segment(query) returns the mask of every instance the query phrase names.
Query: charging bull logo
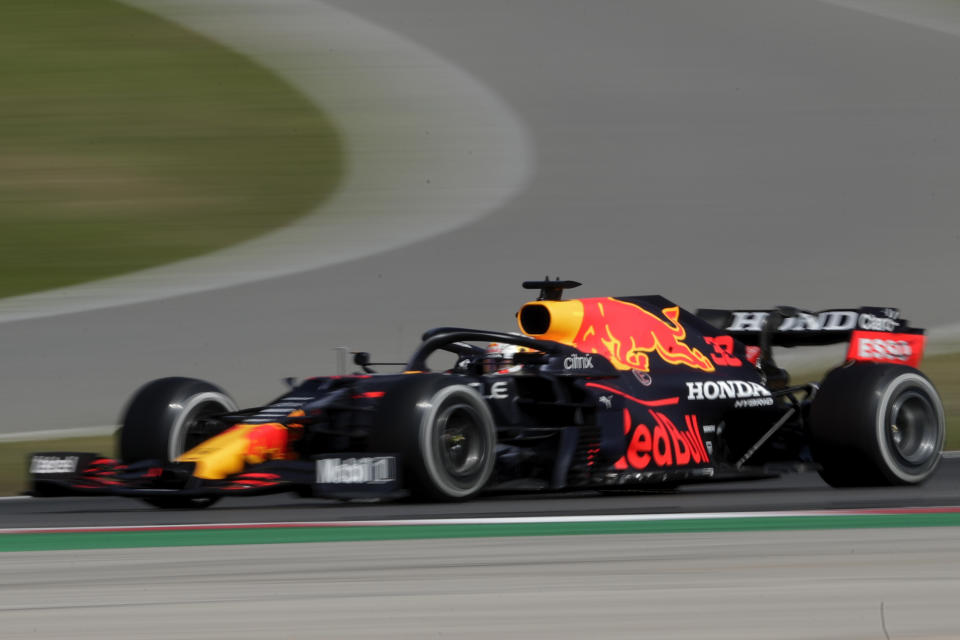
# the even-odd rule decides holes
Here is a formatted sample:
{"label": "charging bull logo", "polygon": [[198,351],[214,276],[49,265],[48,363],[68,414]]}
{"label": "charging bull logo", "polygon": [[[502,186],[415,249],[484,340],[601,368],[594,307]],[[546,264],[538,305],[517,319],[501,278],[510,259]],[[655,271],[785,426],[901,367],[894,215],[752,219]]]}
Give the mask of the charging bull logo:
{"label": "charging bull logo", "polygon": [[286,458],[289,439],[289,430],[278,422],[264,424],[238,424],[217,435],[178,457],[178,461],[195,463],[194,476],[205,479],[220,479],[241,472],[247,464],[258,464],[268,460],[281,460]]}
{"label": "charging bull logo", "polygon": [[275,423],[270,423],[255,426],[245,434],[247,442],[246,461],[253,464],[258,464],[269,459],[284,459],[288,440],[288,431],[283,425]]}
{"label": "charging bull logo", "polygon": [[715,371],[714,364],[699,350],[684,343],[687,331],[678,323],[679,307],[669,307],[662,310],[665,320],[637,305],[611,298],[581,300],[584,312],[582,323],[573,343],[580,351],[598,353],[607,357],[614,366],[620,369],[635,369],[649,372],[649,354],[654,352],[668,364],[685,366],[709,372]]}

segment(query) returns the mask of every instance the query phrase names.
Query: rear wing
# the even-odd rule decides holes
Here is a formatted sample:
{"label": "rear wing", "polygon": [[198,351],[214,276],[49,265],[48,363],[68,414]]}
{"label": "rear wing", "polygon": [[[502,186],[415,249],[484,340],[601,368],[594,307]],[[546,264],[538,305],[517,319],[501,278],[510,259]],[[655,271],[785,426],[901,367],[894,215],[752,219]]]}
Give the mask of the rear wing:
{"label": "rear wing", "polygon": [[701,319],[745,344],[768,349],[772,346],[793,347],[850,343],[846,359],[863,361],[890,362],[918,366],[923,352],[925,340],[923,329],[911,327],[898,309],[886,307],[867,307],[836,309],[813,312],[786,307],[764,310],[739,310],[699,309],[696,314]]}

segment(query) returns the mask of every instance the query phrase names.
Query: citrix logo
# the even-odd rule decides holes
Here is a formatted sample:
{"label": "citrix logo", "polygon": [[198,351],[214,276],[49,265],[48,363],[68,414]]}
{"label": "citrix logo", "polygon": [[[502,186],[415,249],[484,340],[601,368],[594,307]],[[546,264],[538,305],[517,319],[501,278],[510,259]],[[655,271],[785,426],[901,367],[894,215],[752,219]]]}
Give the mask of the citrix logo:
{"label": "citrix logo", "polygon": [[564,368],[568,370],[571,369],[593,369],[592,355],[573,355],[564,359]]}

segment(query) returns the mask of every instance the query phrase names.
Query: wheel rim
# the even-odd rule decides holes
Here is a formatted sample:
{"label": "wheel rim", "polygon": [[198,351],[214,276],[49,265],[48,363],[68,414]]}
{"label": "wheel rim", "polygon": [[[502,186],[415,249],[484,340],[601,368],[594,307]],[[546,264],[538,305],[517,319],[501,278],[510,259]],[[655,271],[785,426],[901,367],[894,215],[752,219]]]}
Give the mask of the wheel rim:
{"label": "wheel rim", "polygon": [[211,427],[205,423],[204,419],[211,416],[235,410],[235,407],[228,406],[229,399],[219,393],[209,392],[194,397],[192,401],[186,404],[185,410],[171,431],[168,456],[171,461],[180,456],[223,430],[215,426]]}
{"label": "wheel rim", "polygon": [[456,404],[443,409],[438,417],[437,426],[439,435],[438,442],[438,457],[444,470],[452,479],[467,480],[483,471],[486,448],[481,418],[474,407],[466,404]]}
{"label": "wheel rim", "polygon": [[919,466],[927,462],[937,451],[937,444],[939,440],[938,425],[938,414],[927,396],[917,391],[907,391],[896,398],[891,406],[887,428],[887,437],[893,450],[900,459],[912,466]]}
{"label": "wheel rim", "polygon": [[177,455],[186,452],[217,434],[218,429],[207,424],[203,420],[208,417],[226,412],[226,408],[215,402],[207,402],[199,405],[187,416],[183,433],[183,443],[182,450]]}

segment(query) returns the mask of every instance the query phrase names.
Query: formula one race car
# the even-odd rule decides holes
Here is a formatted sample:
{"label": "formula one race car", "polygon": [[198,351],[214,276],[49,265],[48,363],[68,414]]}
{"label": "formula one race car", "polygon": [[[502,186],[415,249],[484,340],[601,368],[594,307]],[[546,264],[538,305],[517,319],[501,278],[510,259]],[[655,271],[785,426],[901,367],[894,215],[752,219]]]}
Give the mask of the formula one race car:
{"label": "formula one race car", "polygon": [[[367,353],[355,355],[362,374],[308,378],[265,406],[241,410],[218,386],[192,378],[162,378],[143,386],[128,403],[118,434],[119,461],[88,453],[52,452],[33,454],[30,463],[33,496],[118,495],[139,497],[158,507],[206,507],[222,496],[287,492],[340,499],[411,496],[442,500],[466,499],[486,490],[638,489],[724,479],[770,477],[786,471],[814,469],[832,486],[918,484],[929,478],[939,463],[945,432],[944,410],[934,385],[917,369],[924,345],[923,330],[911,328],[895,309],[866,307],[809,313],[782,307],[771,310],[700,310],[695,316],[660,296],[561,300],[562,292],[578,282],[548,280],[523,283],[541,294],[516,314],[521,334],[441,327],[427,332],[401,374],[373,374]],[[819,384],[790,385],[788,374],[774,363],[772,347],[849,342],[846,362],[829,372]],[[446,357],[444,371],[431,371],[427,362]]]}

